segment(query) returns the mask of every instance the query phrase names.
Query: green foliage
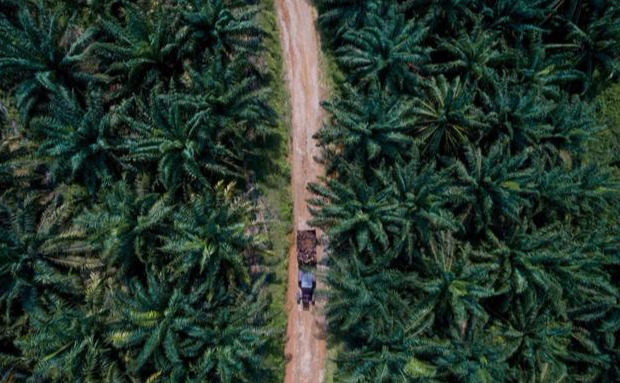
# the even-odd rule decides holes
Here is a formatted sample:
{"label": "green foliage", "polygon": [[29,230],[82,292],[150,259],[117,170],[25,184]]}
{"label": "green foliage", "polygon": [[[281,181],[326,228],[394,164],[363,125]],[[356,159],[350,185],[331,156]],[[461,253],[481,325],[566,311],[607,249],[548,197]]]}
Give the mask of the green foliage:
{"label": "green foliage", "polygon": [[198,0],[186,0],[187,7],[183,14],[183,22],[189,30],[191,49],[196,56],[223,55],[231,55],[236,54],[243,55],[250,54],[261,46],[264,33],[258,26],[254,20],[259,8],[247,4],[247,2],[238,0],[212,0],[208,1]]}
{"label": "green foliage", "polygon": [[[135,190],[123,182],[118,182],[109,189],[101,193],[97,204],[84,210],[75,220],[77,225],[86,229],[88,233],[87,244],[95,250],[108,268],[124,275],[140,274],[144,272],[144,264],[153,265],[161,265],[160,255],[156,253],[156,247],[161,245],[160,237],[166,233],[166,227],[170,224],[166,219],[172,215],[172,207],[168,205],[167,198],[156,193],[143,191],[144,185],[140,186]],[[142,179],[138,183],[145,184]]]}
{"label": "green foliage", "polygon": [[330,123],[316,135],[316,139],[325,147],[339,150],[338,154],[331,153],[335,168],[341,167],[340,161],[347,163],[353,160],[360,162],[367,160],[371,162],[375,159],[384,157],[395,159],[410,148],[413,142],[407,134],[413,130],[413,119],[411,115],[413,104],[411,100],[404,99],[383,95],[379,92],[372,92],[368,98],[360,91],[346,87],[345,96],[324,104],[324,108],[332,114]]}
{"label": "green foliage", "polygon": [[70,246],[72,240],[81,238],[84,234],[80,228],[65,227],[67,222],[80,198],[80,189],[62,187],[50,195],[34,192],[29,193],[20,201],[0,205],[0,213],[3,223],[0,229],[2,241],[0,245],[2,260],[0,270],[3,282],[3,288],[0,297],[1,306],[7,318],[23,314],[22,309],[36,306],[38,298],[52,291],[58,294],[72,295],[80,288],[81,282],[75,273],[62,273],[60,269],[65,266],[75,268],[90,268],[98,265],[97,260],[79,256],[83,253],[83,248]]}
{"label": "green foliage", "polygon": [[335,31],[339,38],[350,29],[355,28],[359,28],[365,20],[366,16],[370,14],[370,11],[375,9],[378,5],[376,1],[337,0],[320,0],[315,2],[320,11],[319,20],[320,25],[327,31]]}
{"label": "green foliage", "polygon": [[186,31],[178,27],[179,17],[173,15],[171,19],[165,16],[163,12],[156,14],[154,22],[141,7],[125,1],[123,5],[124,19],[104,19],[99,27],[98,33],[104,36],[92,46],[92,54],[102,62],[108,75],[112,76],[114,83],[124,85],[119,88],[122,96],[126,96],[122,91],[140,93],[151,90],[154,85],[161,83],[165,86],[180,81],[180,77],[184,71],[181,51]]}
{"label": "green foliage", "polygon": [[246,60],[237,57],[230,62],[214,59],[200,72],[190,71],[191,87],[194,93],[198,95],[201,109],[207,111],[208,124],[217,131],[217,135],[224,145],[233,151],[249,157],[258,156],[257,147],[274,136],[275,114],[268,102],[270,91],[260,79],[260,75],[248,71],[248,64]]}
{"label": "green foliage", "polygon": [[[330,47],[350,81],[325,106],[330,118],[316,137],[323,148],[328,175],[321,184],[311,184],[313,223],[329,235],[328,301],[326,309],[332,343],[339,345],[334,382],[605,382],[619,380],[617,365],[619,274],[618,264],[620,188],[613,144],[617,87],[609,83],[617,74],[619,16],[616,3],[595,1],[517,1],[405,0],[396,2],[320,1],[318,17]],[[597,104],[590,101],[604,87],[610,87]],[[398,42],[415,41],[414,46]]]}
{"label": "green foliage", "polygon": [[216,185],[215,198],[197,198],[188,205],[174,214],[173,233],[167,236],[161,249],[165,253],[170,254],[172,260],[167,267],[174,281],[204,279],[211,290],[222,289],[226,290],[248,284],[250,279],[243,257],[244,252],[252,247],[258,248],[260,244],[245,233],[249,223],[250,204],[232,198],[233,184],[226,187],[221,183]]}
{"label": "green foliage", "polygon": [[435,53],[437,55],[445,55],[450,58],[445,62],[426,66],[428,70],[435,73],[447,73],[460,75],[468,82],[470,81],[478,83],[482,86],[486,85],[491,87],[498,79],[498,74],[495,68],[501,63],[507,60],[509,55],[505,53],[501,53],[497,48],[498,44],[497,35],[483,31],[480,25],[477,25],[473,31],[469,33],[461,32],[457,39],[447,39],[442,41],[439,45]]}
{"label": "green foliage", "polygon": [[265,272],[250,272],[250,253],[266,256],[265,234],[254,230],[258,212],[244,189],[243,181],[256,182],[250,174],[270,161],[276,116],[271,108],[269,79],[263,66],[263,32],[256,19],[258,7],[236,0],[149,2],[75,0],[24,2],[0,0],[0,74],[3,80],[0,113],[0,381],[57,382],[272,382],[283,374],[274,354],[280,352],[281,330]]}
{"label": "green foliage", "polygon": [[196,192],[208,187],[210,180],[222,177],[241,178],[241,160],[239,155],[227,147],[221,139],[216,120],[211,118],[209,110],[192,100],[191,96],[163,96],[154,95],[147,106],[141,103],[136,104],[135,110],[130,104],[123,105],[120,117],[130,131],[133,138],[126,139],[121,147],[127,161],[152,169],[157,169],[158,179],[168,192],[174,193],[181,188],[190,188]]}
{"label": "green foliage", "polygon": [[51,108],[53,116],[38,116],[31,121],[31,128],[34,135],[43,141],[38,150],[38,156],[46,159],[50,180],[53,184],[66,181],[77,182],[87,187],[91,193],[95,192],[101,184],[108,185],[117,175],[121,164],[114,152],[118,135],[114,135],[111,119],[106,113],[102,104],[100,93],[92,93],[88,96],[86,107],[82,108],[76,99],[63,92],[52,99]]}
{"label": "green foliage", "polygon": [[[404,225],[404,218],[399,216],[396,211],[397,205],[391,194],[393,186],[373,185],[369,185],[361,178],[353,179],[348,185],[335,180],[328,180],[326,186],[313,184],[308,187],[319,197],[310,201],[310,205],[318,208],[312,210],[316,217],[311,221],[313,225],[329,227],[328,234],[335,239],[341,238],[346,239],[350,238],[355,239],[360,250],[367,250],[371,253],[379,253],[388,249],[390,234],[394,236],[398,233],[398,226]],[[351,169],[350,174],[356,174],[355,169]],[[329,205],[325,202],[329,201]]]}
{"label": "green foliage", "polygon": [[597,75],[607,80],[618,75],[620,68],[617,58],[620,50],[620,7],[614,5],[607,7],[606,11],[601,15],[597,15],[595,19],[585,27],[581,27],[568,20],[568,28],[569,32],[567,36],[569,50],[563,54],[563,58],[586,73],[588,80],[594,80],[595,69],[599,71]]}
{"label": "green foliage", "polygon": [[260,353],[265,344],[266,329],[260,327],[264,322],[265,300],[260,295],[230,292],[215,293],[208,287],[208,283],[169,285],[150,276],[147,284],[131,284],[128,294],[118,294],[117,303],[120,316],[112,325],[109,338],[112,345],[123,352],[129,361],[128,370],[133,376],[159,377],[172,382],[194,381],[249,382],[255,377],[268,378],[269,371],[260,363]]}
{"label": "green foliage", "polygon": [[427,61],[427,50],[421,47],[420,43],[426,36],[426,29],[411,21],[407,21],[403,14],[399,13],[393,5],[381,15],[369,13],[369,20],[362,29],[352,29],[342,36],[344,45],[338,51],[338,59],[345,68],[350,69],[352,81],[357,82],[362,85],[378,85],[396,90],[409,89],[419,81],[416,73]]}
{"label": "green foliage", "polygon": [[[31,363],[31,378],[57,382],[61,382],[67,379],[78,381],[123,382],[127,381],[123,376],[114,352],[106,343],[104,333],[106,326],[103,320],[106,315],[101,306],[93,305],[85,311],[54,297],[53,301],[47,303],[47,307],[31,311],[29,320],[31,328],[30,332],[15,342],[25,356],[21,359],[15,358],[14,362],[19,363],[25,359]],[[100,280],[92,280],[90,288],[98,295],[102,289]]]}
{"label": "green foliage", "polygon": [[614,84],[604,91],[596,98],[596,102],[598,113],[598,119],[606,128],[601,130],[588,145],[588,160],[600,163],[608,163],[617,173],[620,169],[620,162],[615,154],[620,150],[620,85]]}
{"label": "green foliage", "polygon": [[462,83],[458,76],[451,84],[443,75],[433,79],[424,88],[425,94],[417,100],[417,104],[413,111],[415,118],[416,131],[419,139],[426,144],[426,150],[432,153],[439,153],[444,154],[457,152],[483,135],[488,126],[484,119],[482,111],[474,106],[472,102],[474,97],[473,88],[466,83]]}
{"label": "green foliage", "polygon": [[51,94],[60,92],[63,88],[71,92],[84,93],[89,84],[100,83],[105,80],[105,76],[96,72],[96,64],[89,56],[89,49],[94,33],[92,29],[84,31],[69,23],[65,16],[55,13],[51,13],[39,2],[33,9],[26,4],[21,5],[15,18],[10,18],[10,14],[0,14],[0,75],[3,79],[2,87],[4,90],[13,89],[21,117],[26,123],[35,111],[48,101]]}

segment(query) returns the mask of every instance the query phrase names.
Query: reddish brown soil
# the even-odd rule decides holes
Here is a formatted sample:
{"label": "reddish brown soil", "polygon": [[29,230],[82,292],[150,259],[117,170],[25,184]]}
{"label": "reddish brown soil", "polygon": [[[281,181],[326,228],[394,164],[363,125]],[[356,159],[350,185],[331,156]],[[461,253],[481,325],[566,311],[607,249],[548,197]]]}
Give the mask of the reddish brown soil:
{"label": "reddish brown soil", "polygon": [[[316,12],[309,0],[276,0],[276,4],[285,64],[292,114],[291,150],[290,154],[292,191],[294,207],[294,230],[309,229],[307,221],[311,218],[306,202],[311,196],[307,188],[307,183],[316,181],[318,177],[324,174],[323,168],[314,159],[320,156],[320,151],[312,137],[320,128],[323,116],[320,104],[322,92],[319,55],[320,51],[318,35],[315,27]],[[326,344],[324,336],[325,319],[322,313],[323,302],[317,300],[317,305],[306,311],[296,304],[297,282],[297,259],[295,246],[291,246],[289,262],[287,302],[288,318],[286,353],[287,364],[285,378],[285,383],[319,383],[324,380],[325,370]],[[323,255],[321,247],[317,252],[319,263]],[[316,289],[321,290],[322,285],[319,278]]]}

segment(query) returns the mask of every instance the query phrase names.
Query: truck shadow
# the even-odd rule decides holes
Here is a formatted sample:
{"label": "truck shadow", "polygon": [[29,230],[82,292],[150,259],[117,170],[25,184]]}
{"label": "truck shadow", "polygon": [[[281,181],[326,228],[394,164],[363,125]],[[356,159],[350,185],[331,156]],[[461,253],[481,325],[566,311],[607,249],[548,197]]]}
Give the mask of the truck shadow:
{"label": "truck shadow", "polygon": [[314,325],[317,330],[315,334],[315,338],[321,340],[325,340],[327,339],[328,331],[328,327],[327,323],[324,318],[320,319],[316,319],[314,322]]}

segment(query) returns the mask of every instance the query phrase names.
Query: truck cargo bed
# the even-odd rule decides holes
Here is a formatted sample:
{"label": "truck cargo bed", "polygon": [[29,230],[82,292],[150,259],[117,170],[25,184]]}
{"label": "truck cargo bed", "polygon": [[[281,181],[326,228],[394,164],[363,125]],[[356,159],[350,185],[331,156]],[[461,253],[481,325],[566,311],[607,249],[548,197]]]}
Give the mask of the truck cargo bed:
{"label": "truck cargo bed", "polygon": [[316,230],[298,230],[296,238],[297,250],[297,257],[299,265],[315,265],[317,261],[316,256],[317,237]]}

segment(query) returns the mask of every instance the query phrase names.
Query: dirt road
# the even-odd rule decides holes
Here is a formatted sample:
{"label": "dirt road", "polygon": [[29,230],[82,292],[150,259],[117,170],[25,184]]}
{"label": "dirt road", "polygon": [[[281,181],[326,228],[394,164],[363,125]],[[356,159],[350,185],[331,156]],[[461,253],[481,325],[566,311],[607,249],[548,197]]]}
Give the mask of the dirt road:
{"label": "dirt road", "polygon": [[[320,128],[323,116],[320,101],[323,93],[319,59],[320,51],[318,36],[315,26],[316,12],[309,0],[276,0],[277,10],[292,112],[292,139],[290,156],[292,191],[294,206],[294,230],[308,228],[307,221],[311,218],[305,201],[311,196],[306,187],[307,183],[316,181],[317,177],[324,174],[322,166],[313,159],[319,156],[320,152],[312,137]],[[325,320],[321,313],[322,301],[308,311],[303,311],[295,303],[297,288],[297,263],[294,245],[290,247],[289,272],[287,299],[288,318],[286,353],[287,361],[285,383],[319,383],[324,380],[325,368],[326,345],[324,337]],[[318,248],[318,258],[322,258],[322,249]],[[321,289],[320,280],[317,287]]]}

